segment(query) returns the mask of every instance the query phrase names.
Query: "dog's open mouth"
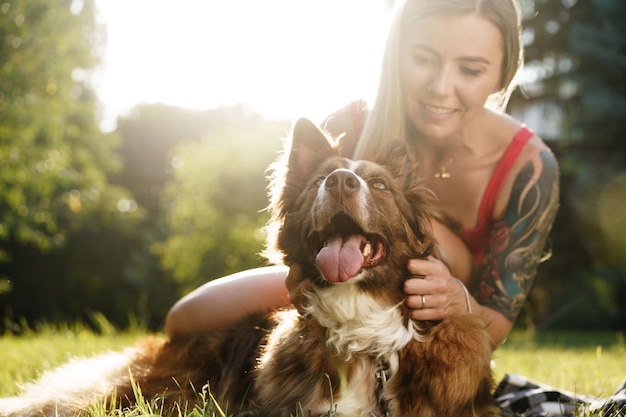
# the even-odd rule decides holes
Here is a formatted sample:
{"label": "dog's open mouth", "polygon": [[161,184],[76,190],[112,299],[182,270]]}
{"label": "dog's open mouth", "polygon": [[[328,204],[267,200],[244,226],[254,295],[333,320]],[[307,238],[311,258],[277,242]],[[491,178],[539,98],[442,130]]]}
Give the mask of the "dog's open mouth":
{"label": "dog's open mouth", "polygon": [[321,231],[313,233],[310,238],[310,243],[316,255],[316,263],[324,277],[331,282],[345,282],[357,275],[362,269],[374,267],[384,260],[386,252],[384,239],[378,235],[365,232],[346,213],[341,213],[334,216],[330,223]]}

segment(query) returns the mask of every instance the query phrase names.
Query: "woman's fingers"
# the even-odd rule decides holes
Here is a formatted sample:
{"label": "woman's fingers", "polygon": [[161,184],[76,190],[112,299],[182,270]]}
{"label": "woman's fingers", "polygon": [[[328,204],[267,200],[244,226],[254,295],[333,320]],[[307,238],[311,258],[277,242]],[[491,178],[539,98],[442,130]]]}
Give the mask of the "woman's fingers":
{"label": "woman's fingers", "polygon": [[407,297],[407,304],[411,310],[411,318],[415,320],[442,320],[445,316],[445,310],[440,306],[444,305],[439,301],[439,297],[435,295],[420,295],[418,296],[411,296]]}
{"label": "woman's fingers", "polygon": [[431,257],[427,259],[410,259],[407,266],[408,272],[416,276],[420,276],[426,279],[431,279],[437,277],[449,277],[450,273],[445,264],[437,259]]}
{"label": "woman's fingers", "polygon": [[436,259],[432,259],[422,260],[414,259],[409,262],[408,270],[413,275],[404,282],[404,290],[407,295],[414,295],[440,293],[446,293],[448,290],[448,281],[452,278],[445,265]]}
{"label": "woman's fingers", "polygon": [[413,295],[407,296],[406,300],[406,304],[409,308],[418,310],[435,309],[439,308],[440,306],[444,305],[444,300],[446,297],[445,295],[431,294],[421,294],[419,295]]}
{"label": "woman's fingers", "polygon": [[410,315],[410,319],[417,321],[439,321],[445,319],[445,313],[440,309],[426,309],[424,310],[411,310]]}
{"label": "woman's fingers", "polygon": [[449,283],[455,282],[446,266],[440,260],[433,258],[423,259],[414,259],[410,260],[407,267],[412,276],[404,282],[404,290],[407,295],[406,300],[406,304],[411,310],[411,317],[416,320],[440,320],[444,318],[451,304],[451,300],[455,294]]}

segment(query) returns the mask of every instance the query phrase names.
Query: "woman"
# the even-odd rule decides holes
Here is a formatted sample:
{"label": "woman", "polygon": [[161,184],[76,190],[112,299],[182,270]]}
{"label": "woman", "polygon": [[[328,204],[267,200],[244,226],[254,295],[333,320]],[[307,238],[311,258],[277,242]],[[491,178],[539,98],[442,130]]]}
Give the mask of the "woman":
{"label": "woman", "polygon": [[[436,259],[411,260],[407,266],[409,273],[424,278],[412,278],[405,282],[406,301],[415,320],[437,320],[471,311],[485,318],[495,347],[505,339],[528,293],[558,206],[558,168],[555,158],[544,143],[516,120],[499,112],[505,105],[513,87],[513,80],[522,63],[519,15],[514,0],[408,0],[399,4],[386,45],[378,94],[369,112],[362,102],[356,102],[330,116],[323,125],[333,135],[345,135],[344,140],[355,149],[354,156],[360,160],[375,154],[385,140],[404,137],[420,160],[420,173],[425,185],[436,194],[444,211],[461,228],[458,235],[440,223],[433,223],[433,231],[450,267]],[[236,322],[249,312],[288,305],[289,299],[285,281],[288,271],[284,266],[247,271],[206,284],[177,302],[170,311],[166,320],[166,331],[170,337],[207,330]],[[456,278],[461,279],[471,292],[469,300]],[[299,273],[296,265],[289,273],[293,279]]]}

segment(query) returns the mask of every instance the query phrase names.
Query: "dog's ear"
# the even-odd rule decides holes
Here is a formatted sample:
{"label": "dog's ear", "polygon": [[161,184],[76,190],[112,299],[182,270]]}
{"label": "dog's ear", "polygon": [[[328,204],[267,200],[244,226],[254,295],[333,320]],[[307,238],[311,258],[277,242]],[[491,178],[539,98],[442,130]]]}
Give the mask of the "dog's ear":
{"label": "dog's ear", "polygon": [[278,235],[286,215],[295,209],[299,198],[314,173],[325,160],[334,155],[338,155],[338,144],[331,139],[310,120],[301,118],[293,126],[290,138],[285,145],[285,150],[277,160],[270,166],[269,173],[270,184],[269,188],[270,194],[270,220],[266,228],[268,234],[267,245],[264,255],[269,259],[275,262],[282,257],[278,243]]}
{"label": "dog's ear", "polygon": [[376,159],[375,162],[386,167],[393,176],[400,178],[402,178],[407,186],[411,186],[417,179],[417,164],[404,140],[400,139],[393,139],[388,142],[383,150]]}
{"label": "dog's ear", "polygon": [[320,164],[329,157],[337,154],[336,147],[326,135],[312,122],[305,118],[300,118],[293,126],[291,138],[291,146],[288,159],[288,165],[287,182],[293,181],[298,182],[307,181]]}

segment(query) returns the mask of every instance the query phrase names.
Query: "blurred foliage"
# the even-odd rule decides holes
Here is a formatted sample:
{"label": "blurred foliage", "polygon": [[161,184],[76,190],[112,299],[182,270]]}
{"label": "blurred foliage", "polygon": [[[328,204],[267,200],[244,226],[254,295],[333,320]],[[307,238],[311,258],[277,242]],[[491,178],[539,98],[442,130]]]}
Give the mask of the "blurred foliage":
{"label": "blurred foliage", "polygon": [[6,318],[14,314],[30,318],[54,318],[61,314],[106,306],[102,311],[113,312],[113,306],[121,307],[125,295],[104,298],[99,291],[114,282],[119,273],[106,241],[99,237],[126,231],[140,215],[125,216],[117,210],[118,200],[130,197],[128,190],[109,184],[108,177],[122,166],[114,151],[118,141],[117,135],[103,135],[98,126],[98,102],[90,83],[90,72],[98,63],[99,49],[102,45],[103,33],[94,18],[95,1],[40,0],[0,1],[0,165],[0,310]]}
{"label": "blurred foliage", "polygon": [[97,99],[89,84],[87,72],[98,63],[94,46],[100,42],[101,32],[94,22],[94,1],[83,1],[78,8],[72,1],[46,0],[27,0],[0,3],[0,139],[0,219],[0,257],[6,260],[11,255],[4,245],[12,239],[25,244],[32,244],[42,251],[63,245],[67,231],[90,210],[103,206],[118,197],[120,190],[108,186],[107,173],[120,168],[119,160],[111,153],[115,142],[114,136],[106,136],[99,130],[96,119]]}
{"label": "blurred foliage", "polygon": [[523,87],[513,98],[509,109],[512,114],[525,121],[544,137],[557,155],[561,169],[561,206],[552,234],[553,258],[541,266],[523,321],[544,328],[626,328],[626,178],[626,143],[622,137],[626,127],[626,83],[623,76],[626,70],[626,2],[619,0],[523,0],[526,51]]}
{"label": "blurred foliage", "polygon": [[[268,217],[263,210],[267,204],[265,170],[280,149],[291,123],[266,119],[245,105],[196,112],[162,105],[141,105],[118,120],[117,131],[105,135],[98,127],[98,103],[89,81],[102,49],[104,33],[94,20],[94,0],[0,0],[0,282],[0,327],[19,331],[15,325],[24,317],[28,322],[87,319],[100,311],[117,326],[130,326],[135,319],[151,328],[160,326],[169,306],[185,292],[215,277],[264,264],[259,255],[264,239],[260,229]],[[615,0],[522,0],[525,24],[526,62],[522,88],[513,96],[508,110],[531,127],[549,143],[559,160],[562,174],[561,207],[552,234],[552,259],[540,267],[533,291],[518,323],[519,327],[597,329],[626,327],[626,143],[619,134],[626,129],[626,85],[622,75],[626,70],[626,2]]]}
{"label": "blurred foliage", "polygon": [[[142,256],[145,260],[157,257],[164,279],[177,284],[177,297],[212,278],[264,264],[258,254],[263,246],[264,239],[259,230],[268,219],[263,209],[267,206],[265,171],[282,147],[281,139],[288,134],[290,122],[267,120],[244,105],[201,112],[197,112],[158,105],[138,106],[131,115],[119,120],[119,131],[122,138],[121,156],[124,161],[124,168],[115,180],[132,190],[140,206],[148,210],[151,218],[147,221]],[[155,280],[144,275],[145,280]]]}
{"label": "blurred foliage", "polygon": [[174,279],[188,290],[201,284],[209,277],[216,277],[265,264],[259,253],[264,247],[265,237],[261,230],[269,218],[264,210],[268,202],[265,177],[265,170],[276,157],[282,146],[280,138],[286,136],[289,126],[285,123],[270,123],[257,117],[240,124],[223,126],[213,132],[208,141],[178,146],[171,151],[173,165],[177,167],[173,180],[167,183],[162,195],[169,232],[167,239],[154,247],[160,258],[165,269],[172,272]]}

